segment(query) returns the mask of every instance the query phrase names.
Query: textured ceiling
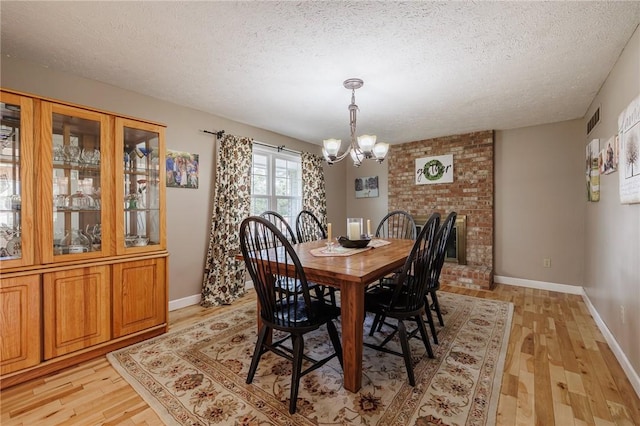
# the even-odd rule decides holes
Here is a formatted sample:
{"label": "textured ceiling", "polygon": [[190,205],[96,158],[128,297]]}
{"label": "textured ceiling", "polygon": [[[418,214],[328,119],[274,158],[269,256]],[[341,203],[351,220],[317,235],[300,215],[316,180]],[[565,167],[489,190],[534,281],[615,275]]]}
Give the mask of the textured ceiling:
{"label": "textured ceiling", "polygon": [[355,94],[359,106],[358,133],[375,133],[380,140],[396,143],[477,130],[514,128],[582,117],[640,21],[640,2],[176,2],[17,2],[1,0],[1,55],[14,57],[123,88],[314,143],[329,137],[349,139],[348,110],[350,92],[341,86],[344,79],[358,76],[366,83]]}

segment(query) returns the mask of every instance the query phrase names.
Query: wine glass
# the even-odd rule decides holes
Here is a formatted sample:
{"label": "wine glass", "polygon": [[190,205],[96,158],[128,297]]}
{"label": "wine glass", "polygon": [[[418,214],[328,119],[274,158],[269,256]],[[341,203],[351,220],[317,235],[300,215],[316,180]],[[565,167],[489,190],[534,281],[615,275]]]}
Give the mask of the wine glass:
{"label": "wine glass", "polygon": [[77,162],[79,158],[80,153],[80,149],[78,146],[72,145],[66,145],[63,147],[63,151],[65,162],[68,163]]}

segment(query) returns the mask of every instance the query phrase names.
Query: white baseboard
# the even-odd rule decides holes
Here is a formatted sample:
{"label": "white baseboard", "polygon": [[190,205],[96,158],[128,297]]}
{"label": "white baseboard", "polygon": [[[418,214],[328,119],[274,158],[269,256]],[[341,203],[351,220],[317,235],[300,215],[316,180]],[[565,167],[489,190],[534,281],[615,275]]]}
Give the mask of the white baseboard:
{"label": "white baseboard", "polygon": [[201,294],[195,294],[197,295],[187,296],[187,297],[171,301],[169,301],[168,308],[169,312],[175,310],[189,306],[199,304],[201,300]]}
{"label": "white baseboard", "polygon": [[626,375],[639,398],[640,398],[640,377],[633,367],[615,339],[615,338],[608,328],[591,302],[587,294],[583,291],[582,297],[588,309],[595,321],[597,325],[618,361],[621,365]]}
{"label": "white baseboard", "polygon": [[553,283],[532,280],[509,277],[499,276],[495,275],[494,278],[494,282],[500,284],[512,285],[521,287],[525,287],[559,292],[563,293],[580,295],[584,294],[582,286]]}
{"label": "white baseboard", "polygon": [[[201,293],[196,295],[188,296],[187,297],[175,300],[169,302],[168,306],[168,310],[171,311],[175,310],[189,306],[195,305],[200,303],[201,299]],[[245,289],[253,289],[253,282],[249,279],[245,284]]]}
{"label": "white baseboard", "polygon": [[561,284],[544,282],[501,276],[494,276],[494,282],[501,284],[532,288],[578,295],[582,296],[584,302],[598,327],[625,373],[636,393],[640,398],[640,377],[631,364],[613,335],[608,328],[591,302],[587,294],[582,286],[578,286]]}

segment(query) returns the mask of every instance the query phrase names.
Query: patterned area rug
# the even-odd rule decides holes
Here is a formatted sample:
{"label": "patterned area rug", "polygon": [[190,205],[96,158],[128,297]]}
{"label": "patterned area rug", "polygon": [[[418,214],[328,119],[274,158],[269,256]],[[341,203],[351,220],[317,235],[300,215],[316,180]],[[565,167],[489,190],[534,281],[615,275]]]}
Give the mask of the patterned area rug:
{"label": "patterned area rug", "polygon": [[[291,363],[269,352],[263,356],[252,384],[246,385],[245,381],[256,339],[255,306],[251,304],[210,318],[205,321],[109,354],[110,362],[167,424],[192,425],[400,425],[494,425],[513,308],[510,303],[438,292],[446,327],[437,327],[440,345],[433,345],[435,359],[428,358],[423,344],[417,339],[411,339],[416,387],[409,386],[402,358],[364,347],[363,386],[358,393],[347,392],[342,386],[342,371],[336,358],[301,379],[296,415],[288,414],[288,403]],[[326,330],[322,328],[305,339],[305,353],[318,357],[331,350]],[[373,338],[367,335],[373,317],[367,316],[365,324],[365,340],[381,339],[390,330],[387,326]]]}

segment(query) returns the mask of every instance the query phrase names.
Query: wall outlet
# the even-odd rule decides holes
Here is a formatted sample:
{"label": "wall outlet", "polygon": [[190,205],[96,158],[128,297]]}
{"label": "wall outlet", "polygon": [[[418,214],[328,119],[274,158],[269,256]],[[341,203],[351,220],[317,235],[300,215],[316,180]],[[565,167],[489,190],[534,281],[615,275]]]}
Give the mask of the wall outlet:
{"label": "wall outlet", "polygon": [[625,309],[624,305],[620,305],[620,313],[621,323],[624,324],[625,324],[626,320],[625,316]]}
{"label": "wall outlet", "polygon": [[543,266],[546,268],[551,268],[551,259],[549,258],[544,258],[543,261]]}

